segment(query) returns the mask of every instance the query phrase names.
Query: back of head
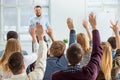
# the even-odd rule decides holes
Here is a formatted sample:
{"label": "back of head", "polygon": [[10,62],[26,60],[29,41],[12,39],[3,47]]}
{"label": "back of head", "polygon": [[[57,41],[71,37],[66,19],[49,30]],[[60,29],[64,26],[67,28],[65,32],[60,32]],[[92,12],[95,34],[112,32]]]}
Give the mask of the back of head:
{"label": "back of head", "polygon": [[115,37],[111,36],[113,37],[109,37],[108,41],[110,44],[112,48],[112,49],[116,49],[116,41]]}
{"label": "back of head", "polygon": [[101,61],[101,66],[100,66],[102,71],[104,74],[106,80],[110,80],[111,78],[112,62],[112,50],[110,44],[107,42],[102,42],[101,46],[102,44],[103,53]]}
{"label": "back of head", "polygon": [[21,52],[21,47],[19,42],[18,39],[14,39],[12,38],[8,40],[6,46],[5,51],[4,49],[4,53],[1,58],[0,63],[0,64],[4,64],[2,66],[4,71],[8,71],[9,69],[7,63],[10,56],[15,52]]}
{"label": "back of head", "polygon": [[17,74],[21,74],[22,72],[23,66],[24,64],[23,57],[22,53],[18,52],[16,52],[12,54],[8,60],[8,65],[11,71],[14,75]]}
{"label": "back of head", "polygon": [[6,55],[9,55],[10,53],[10,55],[14,52],[21,52],[21,48],[20,43],[18,39],[17,39],[12,38],[8,40],[6,46],[4,53],[4,54],[9,53]]}
{"label": "back of head", "polygon": [[83,49],[85,53],[89,53],[90,51],[90,47],[86,37],[84,33],[78,33],[77,36],[77,43],[79,43]]}
{"label": "back of head", "polygon": [[67,57],[68,61],[71,65],[75,65],[79,63],[80,63],[81,60],[84,52],[83,51],[80,45],[76,43],[71,45],[70,46],[67,50]]}
{"label": "back of head", "polygon": [[17,32],[13,31],[9,31],[7,34],[7,40],[9,40],[11,38],[18,39],[18,35]]}
{"label": "back of head", "polygon": [[66,46],[64,42],[62,41],[54,41],[51,46],[50,49],[50,54],[56,57],[61,57],[63,55],[66,48]]}

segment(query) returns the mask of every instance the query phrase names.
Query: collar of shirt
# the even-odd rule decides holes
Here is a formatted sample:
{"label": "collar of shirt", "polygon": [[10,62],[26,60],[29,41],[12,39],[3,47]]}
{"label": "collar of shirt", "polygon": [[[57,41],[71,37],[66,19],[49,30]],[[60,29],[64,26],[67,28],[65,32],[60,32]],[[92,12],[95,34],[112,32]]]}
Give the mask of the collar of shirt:
{"label": "collar of shirt", "polygon": [[65,72],[72,72],[72,73],[80,71],[80,65],[75,65],[73,66],[68,66],[67,70],[62,70]]}

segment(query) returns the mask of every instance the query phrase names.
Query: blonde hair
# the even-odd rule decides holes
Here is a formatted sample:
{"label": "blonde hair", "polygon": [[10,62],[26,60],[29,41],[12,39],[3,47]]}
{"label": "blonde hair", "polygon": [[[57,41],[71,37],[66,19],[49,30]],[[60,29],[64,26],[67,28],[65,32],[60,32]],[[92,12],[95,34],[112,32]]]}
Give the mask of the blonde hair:
{"label": "blonde hair", "polygon": [[100,66],[102,71],[104,75],[106,80],[111,80],[111,76],[112,64],[112,49],[109,43],[107,42],[102,42],[101,46],[102,44],[103,53],[101,61],[101,65]]}
{"label": "blonde hair", "polygon": [[83,50],[85,53],[86,54],[90,52],[90,47],[86,37],[84,33],[78,33],[77,36],[77,43],[79,43],[83,49]]}
{"label": "blonde hair", "polygon": [[16,39],[11,38],[11,39],[8,40],[6,46],[4,53],[1,58],[0,61],[0,69],[7,72],[10,71],[8,65],[8,60],[11,55],[15,52],[21,52],[21,47],[19,41]]}

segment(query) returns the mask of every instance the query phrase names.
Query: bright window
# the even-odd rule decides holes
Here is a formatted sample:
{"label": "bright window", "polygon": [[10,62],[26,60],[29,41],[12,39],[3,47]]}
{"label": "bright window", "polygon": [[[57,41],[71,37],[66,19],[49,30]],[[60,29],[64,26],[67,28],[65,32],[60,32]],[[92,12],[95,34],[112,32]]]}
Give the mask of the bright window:
{"label": "bright window", "polygon": [[49,20],[49,0],[0,0],[0,27],[1,25],[0,30],[1,34],[0,35],[0,40],[3,41],[4,41],[6,37],[6,33],[11,30],[17,31],[18,32],[20,37],[19,36],[20,41],[31,41],[31,38],[28,31],[29,27],[28,24],[29,26],[29,22],[30,18],[34,16],[35,15],[34,12],[34,6],[37,5],[41,5],[42,7],[43,12],[44,16],[48,18]]}
{"label": "bright window", "polygon": [[120,14],[119,15],[120,11],[119,13],[120,5],[120,0],[88,0],[86,4],[86,16],[88,16],[90,12],[94,12],[96,14],[97,20],[97,25],[101,35],[99,36],[101,36],[101,40],[103,41],[107,41],[108,37],[113,36],[112,28],[111,30],[110,27],[110,20],[114,20],[112,21],[118,20],[119,22],[119,18]]}

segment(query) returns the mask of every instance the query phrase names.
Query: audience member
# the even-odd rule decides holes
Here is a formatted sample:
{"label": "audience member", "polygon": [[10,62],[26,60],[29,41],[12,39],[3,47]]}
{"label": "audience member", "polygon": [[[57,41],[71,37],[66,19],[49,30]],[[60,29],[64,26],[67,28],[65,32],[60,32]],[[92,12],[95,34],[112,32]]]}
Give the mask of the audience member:
{"label": "audience member", "polygon": [[8,65],[10,69],[13,74],[11,78],[5,80],[42,80],[44,75],[46,65],[46,61],[47,55],[46,57],[47,53],[47,48],[46,44],[43,39],[44,31],[43,27],[41,27],[43,26],[39,24],[39,26],[37,26],[38,31],[37,29],[36,32],[36,33],[38,37],[39,41],[39,46],[38,57],[36,63],[35,70],[32,72],[27,76],[25,72],[24,73],[25,69],[25,66],[23,54],[22,56],[20,52],[16,52],[11,55],[8,61]]}
{"label": "audience member", "polygon": [[83,26],[85,29],[88,35],[89,39],[89,40],[88,42],[87,38],[84,33],[78,33],[77,36],[77,43],[80,44],[84,52],[83,57],[83,59],[80,64],[82,65],[79,67],[82,67],[88,64],[89,60],[90,62],[91,53],[92,49],[91,51],[92,47],[92,36],[88,28],[88,22],[84,20],[83,22]]}
{"label": "audience member", "polygon": [[113,58],[113,63],[112,76],[112,80],[119,80],[120,79],[118,75],[119,73],[120,75],[120,42],[119,31],[118,22],[116,20],[116,23],[113,23],[111,20],[111,27],[115,35],[116,43],[116,52],[114,60]]}
{"label": "audience member", "polygon": [[[64,53],[65,53],[66,46],[64,42],[62,41],[55,41],[52,30],[51,29],[47,29],[50,31],[48,31],[49,33],[48,34],[53,42],[50,48],[50,57],[48,57],[47,62],[46,72],[45,73],[44,80],[51,80],[52,76],[52,72],[53,74],[54,72],[59,70],[63,70],[67,68],[68,61],[67,61]],[[69,18],[67,20],[67,24],[70,31],[70,40],[69,45],[75,42],[76,38],[75,40],[75,32],[72,20],[73,19]]]}
{"label": "audience member", "polygon": [[[1,74],[0,75],[2,75],[2,79],[4,79],[9,78],[12,74],[7,64],[8,64],[8,60],[11,55],[15,52],[18,52],[23,53],[21,51],[21,47],[19,42],[18,39],[12,39],[14,38],[10,39],[7,41],[7,42],[5,50],[2,57],[1,56],[0,63],[0,72]],[[33,40],[35,40],[34,45],[35,49],[34,47],[35,51],[35,52],[31,54],[27,55],[24,55],[25,70],[27,69],[25,68],[29,67],[27,66],[33,63],[35,60],[36,62],[38,49],[38,44],[36,39],[36,35],[34,38],[33,36]]]}
{"label": "audience member", "polygon": [[[17,39],[18,39],[18,33],[14,31],[9,31],[7,34],[7,41],[12,38]],[[22,50],[22,52],[24,55],[28,55],[28,53],[24,50]],[[4,52],[4,50],[0,51],[0,58]]]}
{"label": "audience member", "polygon": [[111,76],[112,64],[112,50],[111,45],[107,42],[102,42],[101,45],[103,50],[102,54],[103,53],[100,65],[100,70],[98,76],[96,80],[111,80]]}
{"label": "audience member", "polygon": [[96,28],[96,17],[92,12],[89,16],[89,21],[92,27],[93,33],[92,31],[93,37],[93,47],[90,61],[87,65],[81,68],[80,69],[80,65],[79,64],[82,59],[83,53],[84,53],[80,45],[78,44],[73,44],[68,48],[67,53],[67,57],[69,64],[67,69],[63,70],[61,70],[57,72],[52,75],[52,80],[96,80],[97,75],[98,75],[100,64],[101,59],[102,55],[102,49],[100,43],[100,39],[99,32]]}
{"label": "audience member", "polygon": [[114,36],[110,36],[112,37],[109,37],[108,41],[110,44],[112,48],[112,55],[113,59],[114,59],[116,52],[116,40]]}

